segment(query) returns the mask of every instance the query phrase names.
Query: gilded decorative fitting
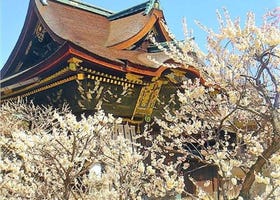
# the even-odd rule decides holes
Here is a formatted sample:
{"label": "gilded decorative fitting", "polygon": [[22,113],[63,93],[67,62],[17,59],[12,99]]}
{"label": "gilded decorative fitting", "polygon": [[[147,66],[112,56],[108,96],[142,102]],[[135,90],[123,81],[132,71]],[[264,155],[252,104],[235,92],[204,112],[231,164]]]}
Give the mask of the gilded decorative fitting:
{"label": "gilded decorative fitting", "polygon": [[127,73],[126,75],[126,79],[132,82],[137,82],[141,83],[144,81],[140,80],[144,77],[143,76],[130,73]]}
{"label": "gilded decorative fitting", "polygon": [[6,89],[8,90],[4,90],[4,94],[6,95],[12,93],[13,92],[12,89]]}
{"label": "gilded decorative fitting", "polygon": [[156,9],[160,9],[160,5],[158,0],[156,0],[154,4],[154,8]]}
{"label": "gilded decorative fitting", "polygon": [[35,34],[39,42],[43,42],[43,41],[45,37],[46,30],[44,28],[42,24],[38,23],[35,29]]}
{"label": "gilded decorative fitting", "polygon": [[84,80],[85,78],[85,74],[81,73],[77,74],[77,79],[80,80]]}
{"label": "gilded decorative fitting", "polygon": [[84,62],[83,61],[75,57],[70,58],[67,62],[69,63],[69,69],[73,71],[76,71],[78,66],[80,66],[80,63]]}

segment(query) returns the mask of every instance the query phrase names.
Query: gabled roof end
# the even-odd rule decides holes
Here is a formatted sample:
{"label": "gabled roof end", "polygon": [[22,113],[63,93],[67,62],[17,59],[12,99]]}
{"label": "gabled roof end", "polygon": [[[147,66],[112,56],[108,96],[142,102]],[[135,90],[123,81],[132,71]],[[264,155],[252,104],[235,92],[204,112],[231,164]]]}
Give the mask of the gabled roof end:
{"label": "gabled roof end", "polygon": [[159,9],[160,9],[159,2],[159,0],[150,0],[148,1],[143,3],[132,7],[119,12],[113,14],[109,16],[108,17],[108,18],[110,21],[122,18],[136,13],[143,12],[143,15],[148,15],[154,8]]}
{"label": "gabled roof end", "polygon": [[144,12],[144,15],[146,15],[150,13],[153,8],[160,9],[159,2],[159,0],[149,0],[147,3],[146,8]]}

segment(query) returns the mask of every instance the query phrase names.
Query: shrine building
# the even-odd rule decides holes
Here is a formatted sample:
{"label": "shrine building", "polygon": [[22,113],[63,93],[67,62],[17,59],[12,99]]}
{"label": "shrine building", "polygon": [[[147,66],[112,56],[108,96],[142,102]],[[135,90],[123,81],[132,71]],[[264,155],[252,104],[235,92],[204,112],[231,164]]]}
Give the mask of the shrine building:
{"label": "shrine building", "polygon": [[[127,134],[135,134],[143,123],[148,122],[155,116],[161,116],[164,106],[170,102],[182,81],[201,77],[194,65],[186,68],[169,68],[165,64],[174,62],[169,57],[150,41],[151,34],[159,44],[164,45],[172,41],[168,33],[164,15],[157,0],[151,0],[119,12],[113,12],[87,4],[77,0],[30,0],[26,18],[23,28],[15,47],[1,71],[1,103],[21,97],[31,100],[36,104],[43,105],[49,105],[58,108],[67,103],[74,114],[92,114],[99,109],[103,109],[106,113],[110,113],[117,117],[121,117],[125,123],[119,130]],[[203,174],[202,179],[212,179],[212,175],[207,178]]]}
{"label": "shrine building", "polygon": [[[153,35],[157,42],[165,43],[171,40],[167,31],[163,11],[159,9],[159,2],[151,0],[120,12],[115,13],[74,0],[48,0],[46,5],[39,0],[30,0],[30,2],[24,26],[15,47],[1,71],[1,102],[19,97],[26,97],[38,104],[51,105],[55,107],[60,107],[65,103],[69,104],[74,113],[90,113],[98,109],[102,109],[132,123],[140,123],[144,121],[149,121],[152,116],[158,115],[161,110],[158,102],[168,101],[171,95],[176,93],[176,84],[184,78],[191,78],[198,77],[199,73],[191,66],[187,69],[170,69],[163,65],[171,60],[153,44],[149,41],[149,35]],[[160,65],[151,60],[156,59]]]}

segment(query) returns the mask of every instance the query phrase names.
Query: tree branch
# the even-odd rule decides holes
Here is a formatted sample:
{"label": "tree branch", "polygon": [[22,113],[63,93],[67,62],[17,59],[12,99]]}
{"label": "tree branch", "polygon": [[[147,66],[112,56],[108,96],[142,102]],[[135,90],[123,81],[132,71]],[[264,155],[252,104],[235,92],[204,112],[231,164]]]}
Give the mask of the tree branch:
{"label": "tree branch", "polygon": [[273,141],[269,147],[264,151],[262,155],[258,157],[257,161],[255,163],[250,169],[245,178],[240,192],[240,196],[241,196],[245,199],[251,199],[250,196],[250,191],[251,187],[255,180],[255,173],[259,173],[262,169],[268,159],[275,153],[280,150],[280,139],[278,136],[274,138]]}

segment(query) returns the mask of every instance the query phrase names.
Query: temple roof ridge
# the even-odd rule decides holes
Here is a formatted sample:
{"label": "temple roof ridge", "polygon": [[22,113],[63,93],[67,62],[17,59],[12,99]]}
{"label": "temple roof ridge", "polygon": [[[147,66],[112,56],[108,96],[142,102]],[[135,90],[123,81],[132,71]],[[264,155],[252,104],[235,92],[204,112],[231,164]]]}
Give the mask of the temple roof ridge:
{"label": "temple roof ridge", "polygon": [[[149,14],[152,9],[155,8],[159,9],[159,1],[157,0],[149,0],[145,2],[131,7],[121,11],[117,12],[112,11],[84,2],[80,0],[51,0],[53,1],[57,1],[57,2],[71,6],[94,13],[107,17],[110,21],[122,18],[139,12],[143,11],[143,15],[145,15]],[[47,1],[43,1],[46,3],[41,2],[42,4],[46,6],[48,5]]]}
{"label": "temple roof ridge", "polygon": [[[103,62],[110,62],[107,68],[121,70],[118,66],[123,65],[123,60],[127,60],[140,73],[145,73],[153,76],[157,73],[155,69],[160,67],[156,64],[152,63],[146,58],[149,53],[146,48],[146,43],[142,46],[146,36],[151,31],[157,31],[159,41],[171,40],[159,22],[163,17],[163,12],[158,9],[158,0],[151,0],[133,7],[122,12],[122,14],[130,14],[117,20],[110,21],[107,16],[100,14],[96,14],[98,9],[93,6],[85,4],[77,0],[48,0],[47,4],[43,4],[41,0],[30,0],[29,8],[23,30],[13,51],[1,71],[1,78],[10,78],[4,80],[10,82],[15,76],[19,76],[23,77],[25,73],[30,72],[24,70],[44,61],[50,62],[54,59],[58,59],[55,52],[58,51],[64,55],[73,54],[75,48],[77,55],[90,55],[94,57],[97,56]],[[138,68],[145,69],[140,72]],[[90,12],[81,6],[85,6]],[[113,68],[110,63],[114,63]],[[143,13],[148,11],[148,14]]]}
{"label": "temple roof ridge", "polygon": [[113,20],[119,19],[130,15],[133,14],[143,11],[143,15],[147,15],[154,7],[158,8],[158,5],[155,5],[156,3],[158,4],[158,0],[150,0],[145,2],[129,8],[113,14],[112,13],[109,17],[108,15],[108,19],[112,21]]}
{"label": "temple roof ridge", "polygon": [[150,12],[153,8],[160,9],[159,2],[159,0],[149,0],[148,4],[146,6],[146,10],[145,8],[144,15],[146,15],[150,13]]}
{"label": "temple roof ridge", "polygon": [[81,9],[92,12],[93,13],[99,14],[107,17],[113,14],[114,14],[114,12],[100,7],[89,4],[79,0],[54,0],[56,1],[65,4]]}

